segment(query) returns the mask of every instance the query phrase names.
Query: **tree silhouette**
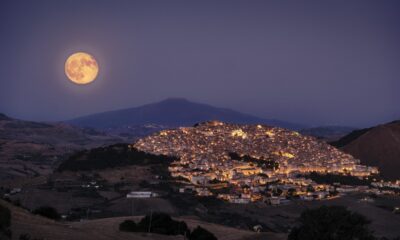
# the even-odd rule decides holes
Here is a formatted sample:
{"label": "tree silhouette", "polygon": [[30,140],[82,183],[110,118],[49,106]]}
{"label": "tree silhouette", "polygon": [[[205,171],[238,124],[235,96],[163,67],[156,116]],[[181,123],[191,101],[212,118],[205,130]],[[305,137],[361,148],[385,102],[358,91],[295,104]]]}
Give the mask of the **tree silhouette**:
{"label": "tree silhouette", "polygon": [[0,239],[10,239],[12,234],[11,233],[10,227],[11,223],[11,212],[7,207],[0,205]]}
{"label": "tree silhouette", "polygon": [[370,222],[363,216],[357,213],[352,212],[341,206],[321,206],[320,208],[307,210],[302,213],[299,220],[300,224],[298,227],[293,228],[287,240],[301,240],[305,239],[322,240],[374,240],[375,238],[367,226]]}
{"label": "tree silhouette", "polygon": [[43,206],[39,208],[38,208],[33,211],[34,214],[40,215],[51,219],[58,220],[62,217],[60,215],[55,208],[48,206]]}

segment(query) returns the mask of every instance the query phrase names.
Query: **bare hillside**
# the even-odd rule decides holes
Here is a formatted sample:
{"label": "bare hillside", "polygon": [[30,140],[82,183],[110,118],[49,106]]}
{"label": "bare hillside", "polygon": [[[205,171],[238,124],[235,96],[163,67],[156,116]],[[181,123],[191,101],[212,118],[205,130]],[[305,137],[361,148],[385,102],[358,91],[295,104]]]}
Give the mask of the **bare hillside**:
{"label": "bare hillside", "polygon": [[91,130],[72,127],[66,124],[54,123],[42,123],[13,119],[1,114],[0,119],[0,179],[4,180],[17,177],[36,176],[49,173],[54,165],[58,163],[65,155],[81,149],[95,147],[124,141],[124,139],[119,137],[115,137]]}
{"label": "bare hillside", "polygon": [[363,164],[380,167],[379,168],[383,176],[392,179],[400,179],[400,174],[399,170],[400,168],[400,121],[390,123],[371,128],[363,134],[344,146],[342,150],[360,159]]}

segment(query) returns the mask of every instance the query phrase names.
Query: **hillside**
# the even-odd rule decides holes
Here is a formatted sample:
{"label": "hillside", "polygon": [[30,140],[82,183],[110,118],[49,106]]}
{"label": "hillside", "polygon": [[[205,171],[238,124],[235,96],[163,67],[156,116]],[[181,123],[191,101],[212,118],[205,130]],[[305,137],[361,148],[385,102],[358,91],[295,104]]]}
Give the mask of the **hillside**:
{"label": "hillside", "polygon": [[387,178],[392,179],[400,179],[400,121],[395,121],[393,122],[366,129],[355,131],[344,137],[338,141],[331,144],[339,147],[344,151],[360,159],[363,164],[365,164],[379,167],[382,175]]}
{"label": "hillside", "polygon": [[233,123],[248,124],[267,124],[292,129],[299,129],[305,126],[282,121],[270,119],[265,119],[242,113],[229,109],[223,108],[219,108],[204,104],[192,102],[185,99],[171,98],[160,102],[145,105],[138,107],[114,111],[100,113],[74,119],[66,122],[74,125],[102,129],[112,130],[121,133],[135,133],[139,135],[145,135],[162,129],[183,126],[191,126],[195,123],[212,120],[216,120]]}
{"label": "hillside", "polygon": [[336,147],[340,148],[345,146],[355,140],[362,135],[372,129],[373,128],[367,128],[363,129],[360,129],[352,131],[346,135],[344,136],[343,136],[335,141],[330,142],[330,144]]}
{"label": "hillside", "polygon": [[357,160],[324,142],[308,136],[304,136],[296,132],[280,128],[261,125],[250,125],[232,124],[214,121],[199,124],[194,127],[182,128],[174,130],[165,130],[153,135],[138,140],[134,145],[138,150],[155,154],[180,157],[178,165],[179,175],[183,177],[191,178],[190,172],[197,168],[202,169],[206,174],[215,175],[215,172],[225,171],[230,163],[227,159],[238,160],[243,157],[255,162],[260,161],[270,164],[276,163],[280,165],[275,173],[299,173],[312,171],[323,172],[341,172],[346,171],[359,175],[368,174],[371,170],[364,166],[359,166]]}
{"label": "hillside", "polygon": [[77,150],[126,141],[123,138],[110,136],[100,132],[74,127],[61,123],[43,123],[19,120],[10,118],[1,113],[0,118],[0,173],[1,179],[12,178],[18,176],[31,176],[45,174],[51,171],[51,166],[57,163],[67,154]]}
{"label": "hillside", "polygon": [[[156,234],[135,233],[123,232],[118,230],[118,225],[126,219],[133,219],[137,220],[141,217],[119,217],[90,220],[79,222],[57,222],[40,216],[34,215],[25,210],[0,200],[0,204],[11,210],[11,228],[13,235],[13,239],[19,239],[19,235],[28,234],[33,238],[44,239],[49,239],[68,240],[72,239],[101,240],[109,240],[113,239],[121,240],[126,239],[149,240],[161,240],[166,239],[175,240],[182,239],[182,236],[168,236]],[[217,236],[219,240],[234,240],[257,239],[263,239],[267,237],[272,240],[286,239],[284,234],[263,233],[259,234],[253,232],[231,228],[215,224],[206,223],[195,219],[184,217],[178,219],[187,222],[188,226],[192,229],[200,225],[212,232]]]}

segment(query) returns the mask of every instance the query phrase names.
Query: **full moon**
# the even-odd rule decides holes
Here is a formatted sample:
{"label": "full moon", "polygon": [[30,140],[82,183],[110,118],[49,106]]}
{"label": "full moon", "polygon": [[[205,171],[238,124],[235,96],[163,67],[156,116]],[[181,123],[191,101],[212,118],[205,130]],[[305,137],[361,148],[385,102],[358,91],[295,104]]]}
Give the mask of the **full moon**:
{"label": "full moon", "polygon": [[77,52],[68,57],[65,63],[65,73],[68,78],[73,82],[77,84],[86,84],[90,83],[95,80],[98,74],[99,68],[97,62],[94,57],[87,53],[83,52]]}

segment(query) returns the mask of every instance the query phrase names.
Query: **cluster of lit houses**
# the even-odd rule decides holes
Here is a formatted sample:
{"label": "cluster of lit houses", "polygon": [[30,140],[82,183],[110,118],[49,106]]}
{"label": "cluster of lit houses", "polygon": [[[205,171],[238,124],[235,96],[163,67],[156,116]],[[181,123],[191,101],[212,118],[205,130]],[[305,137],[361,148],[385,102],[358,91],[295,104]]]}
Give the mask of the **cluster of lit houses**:
{"label": "cluster of lit houses", "polygon": [[193,127],[165,130],[139,140],[132,146],[139,150],[155,154],[160,154],[177,157],[176,161],[172,163],[169,169],[172,176],[187,179],[191,184],[181,189],[181,193],[187,190],[192,191],[201,196],[215,195],[219,198],[235,203],[245,203],[262,200],[266,200],[273,204],[280,204],[285,202],[288,195],[295,195],[305,200],[329,198],[332,191],[345,192],[360,190],[359,187],[342,187],[319,184],[300,176],[312,172],[347,174],[359,177],[366,177],[379,172],[376,168],[361,165],[358,160],[315,138],[307,136],[303,136],[296,132],[280,128],[258,125],[238,125],[213,121],[199,124]]}

